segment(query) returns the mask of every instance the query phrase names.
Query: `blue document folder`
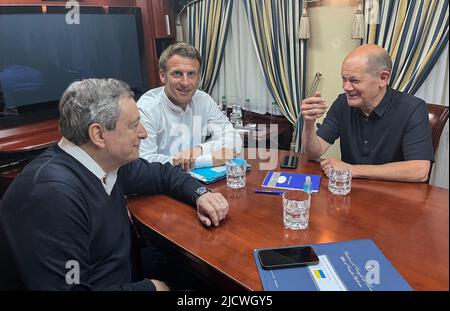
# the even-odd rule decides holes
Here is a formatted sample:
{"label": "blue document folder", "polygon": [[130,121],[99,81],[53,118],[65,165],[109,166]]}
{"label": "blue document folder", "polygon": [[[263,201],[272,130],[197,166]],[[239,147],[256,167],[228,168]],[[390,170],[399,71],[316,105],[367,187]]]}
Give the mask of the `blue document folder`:
{"label": "blue document folder", "polygon": [[[210,184],[222,179],[226,178],[226,167],[227,166],[224,165],[220,166],[208,167],[198,168],[192,169],[190,172],[191,176],[192,176],[197,179],[206,184]],[[246,166],[248,171],[250,170],[250,166],[247,162]]]}
{"label": "blue document folder", "polygon": [[268,187],[281,189],[302,190],[305,182],[306,176],[311,176],[311,192],[318,192],[320,187],[321,176],[319,175],[307,174],[295,173],[281,172],[269,171],[266,176],[262,184],[263,187]]}
{"label": "blue document folder", "polygon": [[309,245],[314,249],[319,259],[318,265],[268,270],[264,270],[261,266],[258,254],[261,249],[255,249],[254,256],[263,288],[267,291],[409,291],[413,289],[392,265],[372,240],[365,240],[355,240],[351,241]]}

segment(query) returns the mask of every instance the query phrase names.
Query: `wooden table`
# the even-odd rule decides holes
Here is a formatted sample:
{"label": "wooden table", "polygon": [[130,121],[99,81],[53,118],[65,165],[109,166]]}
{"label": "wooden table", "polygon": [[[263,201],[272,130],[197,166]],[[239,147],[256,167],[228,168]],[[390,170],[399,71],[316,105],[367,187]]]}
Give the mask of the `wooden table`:
{"label": "wooden table", "polygon": [[[352,192],[347,196],[334,196],[327,189],[328,180],[323,174],[319,193],[312,196],[309,226],[307,230],[291,230],[283,228],[281,196],[254,194],[254,190],[259,188],[267,170],[259,170],[259,164],[268,162],[248,159],[253,169],[248,173],[246,188],[239,190],[228,190],[224,180],[210,186],[214,191],[221,192],[228,200],[230,208],[227,218],[216,228],[207,228],[201,225],[193,208],[165,196],[139,196],[129,200],[130,209],[137,219],[150,229],[152,240],[203,277],[216,284],[217,289],[232,289],[263,290],[260,281],[252,253],[255,248],[321,243],[371,238],[396,268],[415,290],[449,290],[449,190],[425,184],[386,182],[357,179],[352,181]],[[319,163],[308,162],[301,158],[296,172],[312,174],[321,174]],[[278,164],[287,152],[274,150]],[[246,158],[255,150],[246,150]]]}

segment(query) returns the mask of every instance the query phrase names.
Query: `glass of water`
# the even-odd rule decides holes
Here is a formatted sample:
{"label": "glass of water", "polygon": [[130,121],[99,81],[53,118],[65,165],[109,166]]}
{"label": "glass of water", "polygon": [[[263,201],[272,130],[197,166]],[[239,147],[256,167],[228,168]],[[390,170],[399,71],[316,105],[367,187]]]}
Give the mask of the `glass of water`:
{"label": "glass of water", "polygon": [[309,193],[299,190],[290,190],[284,192],[282,196],[283,204],[283,222],[285,227],[291,229],[305,229],[308,227],[309,219],[310,204],[311,198]]}
{"label": "glass of water", "polygon": [[328,188],[331,193],[338,195],[347,195],[351,190],[351,183],[352,177],[351,170],[340,170],[332,168],[331,169],[329,175],[329,179]]}
{"label": "glass of water", "polygon": [[246,161],[242,159],[238,158],[234,158],[226,161],[225,166],[226,164],[226,175],[227,185],[229,188],[236,189],[243,188],[246,183]]}

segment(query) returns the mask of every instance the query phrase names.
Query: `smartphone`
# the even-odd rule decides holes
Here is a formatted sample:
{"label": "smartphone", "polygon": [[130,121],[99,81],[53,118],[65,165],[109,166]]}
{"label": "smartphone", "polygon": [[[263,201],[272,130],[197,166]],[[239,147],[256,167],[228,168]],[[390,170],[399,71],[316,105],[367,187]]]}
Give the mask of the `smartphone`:
{"label": "smartphone", "polygon": [[262,268],[266,270],[272,269],[287,268],[299,266],[314,265],[319,263],[319,259],[312,247],[308,246],[301,246],[303,247],[280,248],[276,249],[264,250],[260,250],[258,255]]}
{"label": "smartphone", "polygon": [[281,168],[293,168],[293,169],[297,168],[298,158],[297,156],[285,156],[281,164],[280,165]]}

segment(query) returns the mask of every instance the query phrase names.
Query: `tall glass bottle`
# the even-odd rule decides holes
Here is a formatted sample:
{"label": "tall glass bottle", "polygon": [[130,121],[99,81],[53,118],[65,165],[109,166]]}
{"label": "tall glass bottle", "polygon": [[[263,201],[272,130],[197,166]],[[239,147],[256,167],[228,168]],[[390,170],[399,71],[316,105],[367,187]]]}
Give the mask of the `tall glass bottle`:
{"label": "tall glass bottle", "polygon": [[220,111],[221,110],[223,114],[223,115],[229,119],[228,109],[227,105],[227,101],[226,96],[222,96],[221,99],[220,104],[219,104],[221,107]]}
{"label": "tall glass bottle", "polygon": [[221,99],[221,101],[220,106],[221,104],[221,109],[219,109],[223,111],[224,109],[226,112],[227,108],[227,101],[226,96],[222,96]]}
{"label": "tall glass bottle", "polygon": [[231,123],[232,123],[233,127],[235,125],[237,116],[237,105],[233,105],[231,115],[230,113],[230,118],[229,118]]}
{"label": "tall glass bottle", "polygon": [[270,116],[271,124],[274,120],[276,115],[276,103],[274,100],[271,105]]}
{"label": "tall glass bottle", "polygon": [[235,126],[239,126],[242,127],[243,125],[243,119],[242,121],[243,114],[242,109],[240,105],[237,105],[236,110],[236,119]]}
{"label": "tall glass bottle", "polygon": [[245,116],[246,121],[252,121],[252,115],[251,108],[250,99],[246,98],[245,101],[244,107],[245,113],[244,118]]}

